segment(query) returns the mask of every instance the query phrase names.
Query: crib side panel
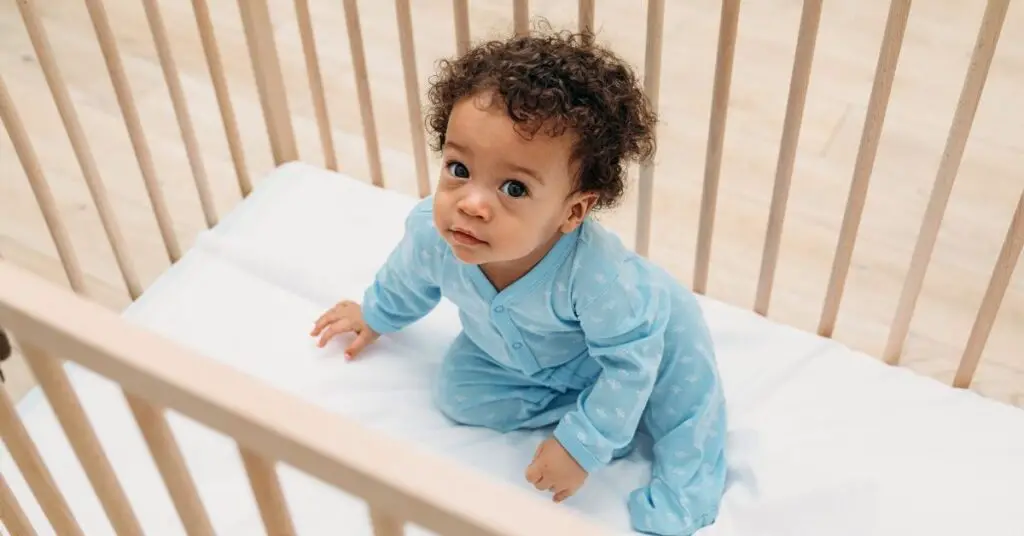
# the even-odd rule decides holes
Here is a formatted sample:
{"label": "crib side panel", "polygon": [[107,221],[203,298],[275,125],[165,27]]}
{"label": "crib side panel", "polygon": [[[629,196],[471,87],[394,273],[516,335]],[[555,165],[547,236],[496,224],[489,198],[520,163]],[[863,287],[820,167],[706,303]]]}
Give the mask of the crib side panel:
{"label": "crib side panel", "polygon": [[[280,461],[365,500],[382,528],[397,519],[444,534],[521,535],[545,533],[601,535],[605,531],[571,512],[490,479],[454,461],[423,452],[403,442],[381,435],[327,410],[301,400],[213,360],[206,359],[127,322],[113,312],[5,262],[0,262],[0,322],[21,344],[63,428],[112,522],[125,534],[138,534],[137,522],[110,467],[108,460],[58,359],[67,359],[116,382],[125,393],[154,407],[170,409],[233,438],[239,445],[262,515],[272,533],[288,533],[290,524],[273,466]],[[5,443],[19,419],[1,419]],[[0,408],[10,416],[15,414],[9,404]]]}
{"label": "crib side panel", "polygon": [[[963,234],[950,226],[945,216],[998,45],[1007,18],[1008,0],[987,0],[980,18],[970,61],[961,83],[960,97],[949,126],[925,212],[920,220],[899,297],[889,322],[884,325],[888,335],[879,357],[892,365],[900,362],[941,230]],[[860,136],[852,162],[852,174],[817,323],[817,334],[833,338],[848,281],[868,199],[868,191],[883,142],[882,138],[908,28],[912,23],[911,0],[891,0],[885,17]],[[810,82],[816,72],[830,67],[835,55],[819,62],[814,59],[819,24],[826,6],[822,2],[807,0],[802,3],[778,153],[753,307],[754,312],[768,316],[784,241],[787,207],[793,194],[794,177],[811,173],[812,164],[797,166],[801,158],[814,161],[819,155],[797,156]],[[722,164],[747,158],[742,154],[722,154],[727,112],[732,106],[730,93],[737,34],[735,19],[741,8],[724,1],[719,26],[702,189],[693,274],[693,289],[707,295],[715,234]],[[1008,227],[998,258],[973,262],[995,262],[976,310],[972,327],[964,332],[964,344],[952,383],[958,387],[969,387],[1004,300],[1012,290],[1012,275],[1019,255],[1019,207]],[[950,338],[949,318],[943,318],[916,336]],[[646,253],[650,247],[645,228],[638,229],[638,250]],[[641,180],[640,221],[650,218],[643,196],[645,186]],[[861,350],[871,341],[850,341]],[[1009,315],[1019,315],[1020,307],[1013,303]],[[794,234],[805,237],[817,231],[800,230]],[[882,271],[894,269],[888,265],[868,267]],[[961,309],[975,307],[960,300]],[[905,172],[919,174],[920,169],[909,169]],[[726,243],[739,240],[723,237]]]}

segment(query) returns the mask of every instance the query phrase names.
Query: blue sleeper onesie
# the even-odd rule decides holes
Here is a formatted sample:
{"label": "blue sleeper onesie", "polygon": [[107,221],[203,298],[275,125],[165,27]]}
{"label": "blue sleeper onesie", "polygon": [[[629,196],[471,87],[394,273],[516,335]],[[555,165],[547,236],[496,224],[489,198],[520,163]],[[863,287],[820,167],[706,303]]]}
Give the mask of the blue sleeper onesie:
{"label": "blue sleeper onesie", "polygon": [[726,409],[709,333],[695,298],[668,274],[623,246],[615,236],[588,218],[575,232],[563,236],[535,268],[499,293],[478,267],[459,261],[433,225],[431,198],[421,201],[406,219],[406,233],[364,295],[363,316],[370,328],[382,334],[399,330],[429,313],[444,295],[459,308],[463,329],[445,357],[437,392],[438,406],[447,416],[460,423],[506,431],[555,425],[553,435],[589,474],[629,451],[637,432],[646,432],[653,440],[654,460],[650,484],[631,493],[627,502],[634,530],[667,535],[688,535],[715,521],[725,483]]}

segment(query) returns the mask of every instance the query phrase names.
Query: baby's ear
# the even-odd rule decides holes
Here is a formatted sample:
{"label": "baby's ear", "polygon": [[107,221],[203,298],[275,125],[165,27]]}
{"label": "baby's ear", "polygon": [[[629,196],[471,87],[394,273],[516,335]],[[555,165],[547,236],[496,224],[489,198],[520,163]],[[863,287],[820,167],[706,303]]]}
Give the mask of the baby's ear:
{"label": "baby's ear", "polygon": [[570,201],[568,217],[562,227],[562,231],[567,233],[572,231],[579,226],[596,204],[598,200],[598,194],[593,192],[581,192],[575,194]]}

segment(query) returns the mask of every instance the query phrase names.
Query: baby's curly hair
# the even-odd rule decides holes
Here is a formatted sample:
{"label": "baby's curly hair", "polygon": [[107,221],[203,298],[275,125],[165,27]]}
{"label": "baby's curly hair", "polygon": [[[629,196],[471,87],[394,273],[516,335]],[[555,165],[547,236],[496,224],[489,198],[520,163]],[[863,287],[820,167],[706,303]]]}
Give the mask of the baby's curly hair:
{"label": "baby's curly hair", "polygon": [[451,111],[458,101],[484,91],[494,91],[521,135],[529,138],[545,126],[549,135],[556,136],[570,130],[577,134],[572,157],[580,165],[575,187],[578,191],[599,193],[594,209],[610,208],[620,200],[626,185],[626,166],[629,162],[646,160],[653,155],[656,145],[654,131],[657,118],[634,71],[613,52],[595,44],[592,34],[563,31],[539,33],[480,43],[453,60],[440,60],[438,72],[430,80],[426,121],[433,151],[441,151]]}

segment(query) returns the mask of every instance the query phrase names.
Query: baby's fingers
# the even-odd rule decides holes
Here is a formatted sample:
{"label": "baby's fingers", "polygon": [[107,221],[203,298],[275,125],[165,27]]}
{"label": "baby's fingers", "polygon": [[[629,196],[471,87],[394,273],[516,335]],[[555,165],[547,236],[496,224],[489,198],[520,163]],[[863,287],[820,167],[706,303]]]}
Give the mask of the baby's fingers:
{"label": "baby's fingers", "polygon": [[310,334],[312,336],[318,336],[322,330],[332,323],[340,319],[340,314],[335,309],[331,309],[322,314],[316,321],[313,329]]}
{"label": "baby's fingers", "polygon": [[346,350],[346,355],[348,359],[354,359],[356,355],[360,353],[366,346],[372,342],[374,337],[373,332],[367,328],[362,330]]}
{"label": "baby's fingers", "polygon": [[526,475],[527,480],[537,489],[543,491],[551,491],[554,486],[552,479],[548,473],[538,464],[534,463],[528,469]]}
{"label": "baby's fingers", "polygon": [[543,475],[543,473],[538,464],[532,462],[528,467],[525,476],[527,481],[532,484],[537,485],[540,481]]}
{"label": "baby's fingers", "polygon": [[323,347],[329,340],[335,336],[352,330],[352,323],[348,318],[343,318],[330,324],[323,332],[318,343],[318,347]]}

